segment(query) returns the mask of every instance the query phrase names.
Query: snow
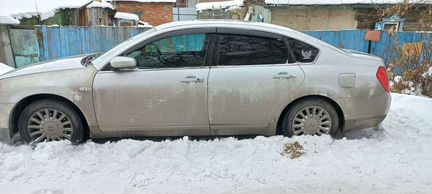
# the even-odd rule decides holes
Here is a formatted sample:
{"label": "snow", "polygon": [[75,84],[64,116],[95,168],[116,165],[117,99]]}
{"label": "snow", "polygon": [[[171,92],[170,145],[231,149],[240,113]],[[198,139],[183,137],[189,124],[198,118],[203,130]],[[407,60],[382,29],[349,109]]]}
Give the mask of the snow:
{"label": "snow", "polygon": [[114,10],[114,6],[112,4],[108,3],[104,0],[100,2],[96,1],[94,1],[88,5],[87,4],[87,8],[108,8],[112,10]]}
{"label": "snow", "polygon": [[425,78],[432,78],[432,67],[429,67],[427,71],[421,75]]}
{"label": "snow", "polygon": [[216,10],[225,9],[229,10],[238,8],[242,6],[243,6],[243,0],[233,0],[229,1],[224,1],[210,2],[200,3],[196,4],[197,11],[210,10]]}
{"label": "snow", "polygon": [[153,26],[146,22],[139,20],[138,23],[138,27],[153,27]]}
{"label": "snow", "polygon": [[[334,140],[329,137],[306,136],[291,138],[286,138],[281,136],[267,137],[260,136],[248,139],[224,138],[209,140],[193,140],[186,137],[178,140],[149,141],[124,140],[99,144],[91,142],[76,146],[71,145],[67,141],[43,143],[33,148],[27,145],[13,146],[0,143],[0,193],[187,193],[430,193],[432,189],[432,121],[430,115],[432,108],[432,99],[422,97],[392,94],[392,104],[389,112],[381,127],[348,133],[344,139]],[[281,155],[284,145],[297,141],[304,147],[305,154],[296,159]]]}
{"label": "snow", "polygon": [[[280,5],[345,5],[364,4],[395,4],[404,2],[404,0],[265,0],[266,5],[267,4]],[[428,3],[432,3],[432,1],[428,0],[407,0],[410,2],[417,3],[415,2]]]}
{"label": "snow", "polygon": [[131,20],[138,21],[139,19],[138,15],[130,13],[122,12],[116,12],[115,16],[113,17],[119,19]]}
{"label": "snow", "polygon": [[19,24],[20,22],[20,21],[15,19],[10,16],[0,15],[0,24]]}
{"label": "snow", "polygon": [[19,0],[19,2],[11,0],[1,0],[0,12],[0,16],[4,17],[8,16],[17,19],[26,18],[30,18],[34,16],[40,15],[41,19],[44,20],[53,16],[57,10],[64,8],[79,8],[90,3],[93,0]]}

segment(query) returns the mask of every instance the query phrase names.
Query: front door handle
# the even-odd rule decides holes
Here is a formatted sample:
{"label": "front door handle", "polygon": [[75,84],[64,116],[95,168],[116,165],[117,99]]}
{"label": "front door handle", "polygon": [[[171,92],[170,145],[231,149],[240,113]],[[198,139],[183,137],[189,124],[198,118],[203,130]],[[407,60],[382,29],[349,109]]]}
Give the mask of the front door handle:
{"label": "front door handle", "polygon": [[274,79],[289,79],[296,78],[296,75],[294,74],[290,74],[286,72],[279,72],[278,74],[273,76]]}
{"label": "front door handle", "polygon": [[187,76],[183,79],[179,81],[181,82],[184,83],[191,83],[202,82],[205,80],[202,78],[198,78],[195,76]]}

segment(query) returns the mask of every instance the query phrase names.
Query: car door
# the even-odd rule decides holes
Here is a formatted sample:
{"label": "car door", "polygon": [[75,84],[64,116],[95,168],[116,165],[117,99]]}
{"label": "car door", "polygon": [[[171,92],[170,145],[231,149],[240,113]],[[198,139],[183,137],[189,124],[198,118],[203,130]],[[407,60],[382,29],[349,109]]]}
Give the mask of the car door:
{"label": "car door", "polygon": [[93,86],[95,111],[101,131],[139,131],[146,135],[172,135],[207,134],[209,130],[207,99],[207,82],[209,67],[205,65],[205,58],[209,41],[207,33],[191,33],[189,34],[180,34],[164,37],[147,43],[123,55],[129,57],[135,58],[137,62],[137,68],[132,70],[116,70],[108,67],[97,73]]}
{"label": "car door", "polygon": [[[260,133],[259,131],[266,127],[282,107],[286,106],[292,97],[293,98],[300,85],[304,79],[304,73],[295,61],[283,37],[267,33],[248,31],[237,32],[232,30],[224,32],[224,29],[218,29],[216,52],[214,64],[210,70],[208,91],[209,99],[209,117],[212,133],[217,134]],[[247,132],[235,129],[247,129]]]}

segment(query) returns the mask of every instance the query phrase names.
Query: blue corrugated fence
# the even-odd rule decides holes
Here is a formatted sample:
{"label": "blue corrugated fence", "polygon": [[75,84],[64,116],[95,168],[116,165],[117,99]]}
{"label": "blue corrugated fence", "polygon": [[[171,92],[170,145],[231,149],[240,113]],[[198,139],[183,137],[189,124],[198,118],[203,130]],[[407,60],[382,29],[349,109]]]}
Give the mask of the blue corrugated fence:
{"label": "blue corrugated fence", "polygon": [[107,51],[125,40],[149,29],[150,28],[134,27],[78,27],[74,26],[66,27],[58,27],[38,26],[37,29],[40,52],[40,61],[47,60],[81,54]]}
{"label": "blue corrugated fence", "polygon": [[367,31],[365,30],[343,30],[341,31],[305,31],[304,33],[319,39],[339,48],[345,48],[363,52],[368,52],[368,41],[364,40],[364,37]]}
{"label": "blue corrugated fence", "polygon": [[[57,27],[38,26],[37,29],[40,52],[40,61],[81,54],[106,51],[123,41],[131,37],[149,29],[150,28],[124,27],[78,27],[74,26],[68,27]],[[364,39],[367,30],[342,30],[340,31],[306,31],[305,33],[326,42],[339,48],[345,48],[364,52],[368,52],[369,42]],[[394,43],[396,40],[401,48],[404,43],[423,42],[432,42],[432,32],[400,32],[393,36],[386,32],[381,35],[381,41],[375,43],[371,43],[371,54],[384,58],[386,61],[390,61],[397,56],[397,52],[392,52]]]}

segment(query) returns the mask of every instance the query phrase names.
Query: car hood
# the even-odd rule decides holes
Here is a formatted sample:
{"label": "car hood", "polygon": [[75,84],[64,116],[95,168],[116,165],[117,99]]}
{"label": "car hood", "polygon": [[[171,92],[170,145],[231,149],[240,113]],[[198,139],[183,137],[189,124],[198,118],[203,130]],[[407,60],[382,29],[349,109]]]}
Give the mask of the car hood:
{"label": "car hood", "polygon": [[0,75],[1,75],[13,70],[13,68],[5,64],[1,63],[0,64]]}
{"label": "car hood", "polygon": [[84,68],[85,67],[81,64],[81,60],[85,57],[83,56],[77,56],[73,57],[67,58],[38,63],[24,67],[13,70],[8,69],[3,66],[5,65],[0,65],[0,67],[5,68],[6,70],[2,72],[1,70],[0,72],[0,79],[25,75],[31,74],[48,72],[55,71],[67,70],[80,68]]}

